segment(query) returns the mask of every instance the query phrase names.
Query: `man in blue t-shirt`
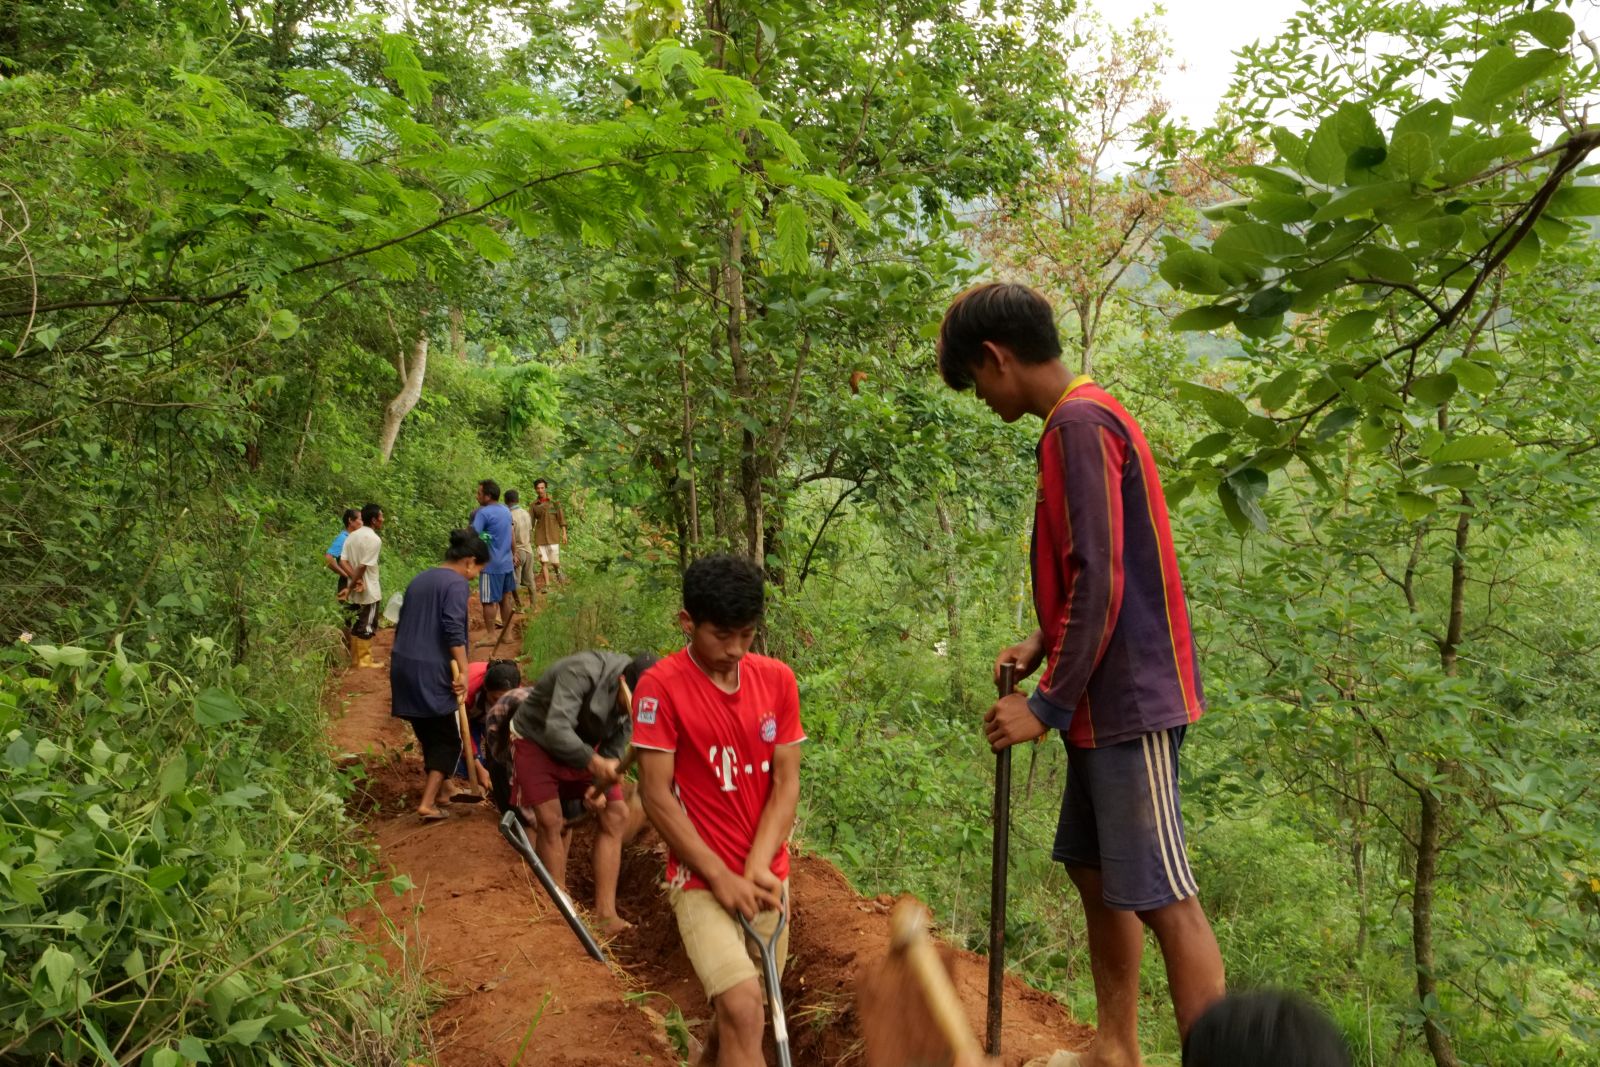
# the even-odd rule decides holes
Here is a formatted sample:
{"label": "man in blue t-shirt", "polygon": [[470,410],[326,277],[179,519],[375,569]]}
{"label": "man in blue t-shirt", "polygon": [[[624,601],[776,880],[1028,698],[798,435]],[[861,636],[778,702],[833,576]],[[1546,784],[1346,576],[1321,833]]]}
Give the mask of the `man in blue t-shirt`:
{"label": "man in blue t-shirt", "polygon": [[326,566],[338,576],[337,599],[341,601],[346,600],[349,581],[349,573],[341,561],[342,550],[349,533],[363,526],[359,509],[347,508],[342,515],[343,527],[333,540],[325,553],[324,560]]}
{"label": "man in blue t-shirt", "polygon": [[[477,498],[480,506],[472,517],[472,526],[489,545],[490,559],[479,576],[479,594],[486,631],[492,633],[499,622],[500,608],[504,605],[505,624],[509,625],[511,614],[510,598],[517,585],[513,555],[513,522],[509,509],[500,502],[501,490],[495,481],[486,479],[478,483]],[[493,644],[492,640],[486,638],[479,644]]]}

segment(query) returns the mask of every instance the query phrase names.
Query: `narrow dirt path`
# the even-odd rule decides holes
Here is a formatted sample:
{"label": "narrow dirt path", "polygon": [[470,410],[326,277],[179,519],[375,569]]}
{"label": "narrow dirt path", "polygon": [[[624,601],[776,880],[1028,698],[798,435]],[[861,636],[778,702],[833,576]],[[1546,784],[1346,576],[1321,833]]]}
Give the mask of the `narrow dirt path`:
{"label": "narrow dirt path", "polygon": [[[380,945],[391,966],[417,969],[445,992],[432,1018],[438,1067],[509,1067],[512,1063],[557,1067],[681,1062],[667,1029],[700,1037],[710,1013],[676,934],[662,885],[662,845],[648,832],[625,851],[618,910],[636,926],[608,945],[616,964],[599,965],[584,953],[525,866],[500,837],[490,805],[453,805],[449,821],[422,825],[412,812],[423,778],[408,726],[390,716],[387,670],[346,671],[329,690],[329,734],[336,754],[365,768],[366,779],[351,804],[364,819],[385,864],[415,887],[383,901],[383,918],[401,933],[402,948],[382,934],[377,914],[359,917],[359,925]],[[849,1067],[863,1062],[855,986],[861,970],[887,954],[889,898],[862,899],[826,859],[801,854],[792,875],[795,923],[784,986],[795,1062],[802,1067]],[[1055,999],[1010,977],[1006,991],[1005,1063],[1013,1067],[1058,1048],[1083,1048],[1093,1031],[1073,1021]],[[946,949],[967,1014],[981,1034],[986,987],[985,960],[973,954]],[[568,870],[573,894],[581,902],[592,896],[588,835],[579,829]],[[385,661],[393,631],[382,631],[374,645],[375,658]],[[520,631],[507,638],[505,649],[521,648]],[[486,658],[487,649],[473,649],[473,659]]]}

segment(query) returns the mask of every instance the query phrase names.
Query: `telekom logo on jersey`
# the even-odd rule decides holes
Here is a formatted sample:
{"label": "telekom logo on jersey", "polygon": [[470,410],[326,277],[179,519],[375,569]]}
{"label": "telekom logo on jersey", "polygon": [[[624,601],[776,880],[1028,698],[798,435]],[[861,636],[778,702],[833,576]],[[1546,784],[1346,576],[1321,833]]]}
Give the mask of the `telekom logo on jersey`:
{"label": "telekom logo on jersey", "polygon": [[[725,792],[734,792],[738,790],[737,778],[740,774],[751,775],[756,770],[752,764],[746,763],[741,766],[738,754],[732,746],[719,747],[711,746],[708,751],[708,757],[714,776],[721,782],[721,790]],[[759,770],[764,773],[770,772],[770,762],[762,759]]]}

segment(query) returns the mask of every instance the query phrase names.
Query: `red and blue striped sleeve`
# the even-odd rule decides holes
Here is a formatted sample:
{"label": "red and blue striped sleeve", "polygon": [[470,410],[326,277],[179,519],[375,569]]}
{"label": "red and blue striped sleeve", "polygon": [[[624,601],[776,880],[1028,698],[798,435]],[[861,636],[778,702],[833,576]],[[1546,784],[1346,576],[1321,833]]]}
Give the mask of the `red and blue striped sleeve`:
{"label": "red and blue striped sleeve", "polygon": [[1124,590],[1122,471],[1128,452],[1128,441],[1111,429],[1092,420],[1064,420],[1048,432],[1040,446],[1040,515],[1051,527],[1041,531],[1049,548],[1044,574],[1035,574],[1035,581],[1054,579],[1046,597],[1057,608],[1043,634],[1047,667],[1028,703],[1035,716],[1052,728],[1067,730],[1115,630]]}

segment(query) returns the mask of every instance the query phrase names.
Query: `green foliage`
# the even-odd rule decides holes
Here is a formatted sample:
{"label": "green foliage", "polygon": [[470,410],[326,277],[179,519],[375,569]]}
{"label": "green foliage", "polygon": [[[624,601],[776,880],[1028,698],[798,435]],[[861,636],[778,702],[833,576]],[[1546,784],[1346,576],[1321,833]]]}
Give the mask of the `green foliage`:
{"label": "green foliage", "polygon": [[169,643],[157,654],[134,652],[131,633],[100,646],[14,644],[0,651],[0,737],[5,739],[8,814],[0,834],[0,913],[8,994],[0,1019],[0,1053],[10,1059],[157,1064],[319,1062],[353,1056],[402,1057],[414,1041],[420,999],[394,988],[380,959],[351,934],[341,916],[371,899],[359,855],[348,842],[339,780],[298,752],[319,746],[315,670],[301,673],[298,687],[279,685],[270,704],[251,699],[248,675],[207,637]]}

